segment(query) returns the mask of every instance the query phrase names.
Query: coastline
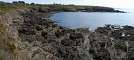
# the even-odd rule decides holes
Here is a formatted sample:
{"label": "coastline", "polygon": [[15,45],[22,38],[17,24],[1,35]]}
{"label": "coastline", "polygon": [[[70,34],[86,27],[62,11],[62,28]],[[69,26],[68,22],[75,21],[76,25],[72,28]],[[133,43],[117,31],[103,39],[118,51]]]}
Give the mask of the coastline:
{"label": "coastline", "polygon": [[[0,33],[0,38],[1,36],[7,39],[1,39],[3,45],[2,46],[3,49],[0,49],[0,53],[2,52],[4,54],[0,54],[0,56],[1,57],[6,59],[7,60],[19,60],[17,59],[24,60],[123,60],[127,59],[128,56],[130,56],[129,59],[133,59],[133,54],[132,54],[128,54],[128,50],[130,53],[134,51],[133,50],[129,50],[128,45],[131,47],[133,47],[133,33],[130,32],[132,32],[134,28],[130,26],[125,26],[125,28],[124,29],[116,28],[116,26],[111,25],[107,25],[103,27],[100,27],[94,32],[89,31],[88,28],[82,28],[72,29],[57,25],[55,22],[49,19],[50,15],[53,10],[43,9],[41,8],[43,7],[36,8],[32,8],[24,10],[21,9],[16,11],[16,12],[9,13],[2,16],[0,20],[3,24],[4,25],[8,24],[9,26],[6,27],[9,29],[5,30],[5,28],[4,31],[10,31],[6,33],[10,33],[12,35],[3,35],[3,30],[1,30],[0,31],[0,32],[2,31],[2,34]],[[124,33],[125,31],[125,35],[122,36],[123,31]],[[12,58],[10,58],[6,56],[10,56]],[[3,20],[7,22],[6,23],[4,22],[3,21]],[[130,34],[128,35],[130,36],[126,35],[126,34]]]}
{"label": "coastline", "polygon": [[[88,28],[68,29],[70,28],[63,27],[56,24],[51,20],[45,18],[49,18],[47,17],[43,18],[45,12],[41,12],[37,10],[33,11],[32,9],[32,12],[31,12],[22,15],[25,15],[22,17],[26,18],[25,24],[24,26],[27,26],[27,27],[23,27],[23,26],[19,28],[19,30],[20,38],[24,39],[25,42],[28,42],[29,44],[35,41],[42,42],[36,46],[44,45],[39,48],[42,49],[47,46],[47,48],[52,48],[47,50],[45,49],[43,50],[51,54],[47,54],[49,55],[53,54],[52,55],[51,59],[53,60],[54,59],[61,60],[59,59],[76,60],[80,60],[87,59],[85,60],[92,59],[99,59],[97,60],[106,59],[104,60],[111,59],[119,59],[115,53],[114,55],[110,52],[117,52],[119,50],[121,51],[117,53],[127,53],[126,48],[127,46],[125,44],[126,41],[124,41],[120,39],[115,39],[115,38],[105,34],[104,34],[99,31],[103,31],[103,29],[93,32],[89,31]],[[30,27],[31,26],[35,26],[39,24],[38,28],[34,31],[35,28]],[[120,59],[126,59],[126,55],[120,57]],[[28,41],[26,40],[30,34],[31,38]],[[107,31],[105,27],[104,30],[105,31],[110,32],[109,27]],[[30,18],[30,19],[31,20],[27,21],[28,15]],[[36,39],[34,40],[33,38],[37,38],[37,41]],[[28,22],[32,22],[34,23],[30,23]],[[35,18],[33,19],[31,19],[31,18]],[[33,31],[29,31],[31,30],[33,30]],[[40,57],[39,57],[37,58],[42,58]],[[114,43],[116,44],[111,44]],[[108,55],[110,54],[111,56]],[[33,21],[37,21],[35,22]],[[28,23],[28,27],[27,24]],[[30,30],[28,29],[30,28]],[[38,31],[38,35],[37,33]],[[28,52],[27,54],[29,54]],[[26,37],[23,37],[24,36]],[[118,45],[119,44],[121,45]],[[99,48],[96,48],[97,47]],[[72,57],[73,56],[75,57]],[[30,26],[29,25],[30,24]]]}

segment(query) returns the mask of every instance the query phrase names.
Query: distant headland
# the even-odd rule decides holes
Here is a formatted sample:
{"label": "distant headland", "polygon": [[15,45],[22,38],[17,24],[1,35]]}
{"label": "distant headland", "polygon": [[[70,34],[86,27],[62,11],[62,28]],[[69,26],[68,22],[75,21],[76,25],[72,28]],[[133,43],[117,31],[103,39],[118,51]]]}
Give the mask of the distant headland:
{"label": "distant headland", "polygon": [[68,5],[56,4],[40,4],[30,3],[26,3],[23,1],[14,1],[11,3],[4,2],[0,1],[0,8],[1,8],[0,12],[4,12],[8,11],[12,9],[25,8],[33,8],[38,9],[39,7],[39,11],[48,12],[52,12],[56,11],[61,12],[80,12],[78,11],[83,12],[109,12],[122,13],[126,13],[126,12],[118,10],[114,10],[116,9],[110,7],[96,6],[89,6],[75,5],[70,5],[72,4]]}

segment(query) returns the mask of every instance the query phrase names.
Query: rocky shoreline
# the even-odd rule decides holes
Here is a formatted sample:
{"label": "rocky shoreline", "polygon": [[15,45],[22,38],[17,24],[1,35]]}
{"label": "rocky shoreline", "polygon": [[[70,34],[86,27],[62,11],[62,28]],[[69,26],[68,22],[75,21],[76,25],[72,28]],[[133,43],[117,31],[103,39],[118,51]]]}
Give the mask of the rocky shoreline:
{"label": "rocky shoreline", "polygon": [[[133,31],[131,27],[128,27],[131,29],[127,30],[128,28],[116,30],[109,28],[109,26],[103,27],[98,28],[95,32],[91,32],[88,28],[83,28],[71,29],[57,25],[55,22],[49,19],[48,20],[49,14],[54,10],[49,10],[37,8],[32,8],[30,9],[24,9],[26,10],[18,9],[17,11],[4,16],[0,20],[2,23],[3,19],[7,23],[3,22],[4,25],[8,24],[8,29],[6,30],[11,32],[7,32],[11,34],[8,37],[13,37],[14,35],[14,38],[8,40],[6,39],[1,40],[2,42],[1,44],[3,49],[0,49],[0,55],[0,59],[7,60],[133,60],[133,47],[132,43],[133,37],[132,39],[133,34],[128,37],[129,39],[130,37],[131,41],[124,39],[126,35],[122,38],[120,37],[123,30],[126,31],[130,31],[124,33],[128,35],[128,34]],[[8,44],[3,40],[6,40],[13,43]],[[4,38],[8,38],[6,34]],[[2,43],[5,43],[5,44],[2,45]],[[1,54],[2,51],[3,54]],[[2,59],[1,57],[2,55]]]}
{"label": "rocky shoreline", "polygon": [[[49,13],[48,13],[41,11],[31,9],[25,13],[22,13],[22,15],[24,19],[23,24],[19,25],[18,32],[22,42],[25,43],[26,47],[23,48],[25,49],[21,56],[26,56],[30,54],[32,54],[31,57],[23,58],[20,59],[24,60],[25,59],[38,60],[127,60],[128,56],[127,51],[128,53],[127,48],[126,41],[124,41],[120,39],[116,39],[113,37],[97,32],[92,32],[87,29],[89,28],[85,28],[71,29],[60,26],[56,24],[51,20],[48,19],[48,17]],[[23,54],[24,52],[28,52],[24,54]]]}

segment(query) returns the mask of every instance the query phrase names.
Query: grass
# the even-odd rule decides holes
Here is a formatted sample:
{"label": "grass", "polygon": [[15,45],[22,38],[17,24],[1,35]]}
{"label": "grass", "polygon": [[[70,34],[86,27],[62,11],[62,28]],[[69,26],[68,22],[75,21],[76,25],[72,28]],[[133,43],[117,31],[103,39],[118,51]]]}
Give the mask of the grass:
{"label": "grass", "polygon": [[6,27],[2,24],[0,24],[0,34],[4,33],[6,31]]}
{"label": "grass", "polygon": [[3,56],[1,54],[0,56],[0,60],[4,60]]}
{"label": "grass", "polygon": [[[5,35],[6,31],[5,33],[6,29],[3,24],[0,24],[0,48],[3,48],[5,46],[3,42],[4,42],[3,35],[4,33]],[[0,52],[0,60],[4,60],[4,58]],[[5,36],[5,38],[6,38],[6,37]]]}
{"label": "grass", "polygon": [[[9,36],[7,30],[6,32],[7,27],[3,24],[0,22],[0,48],[4,49],[8,49],[11,53],[14,53],[16,48],[14,40],[10,35]],[[0,60],[2,60],[3,59],[1,55],[0,56]]]}
{"label": "grass", "polygon": [[15,4],[7,3],[3,3],[5,4],[0,4],[0,14],[4,14],[4,13],[18,9],[28,8],[29,7],[33,5],[25,4]]}

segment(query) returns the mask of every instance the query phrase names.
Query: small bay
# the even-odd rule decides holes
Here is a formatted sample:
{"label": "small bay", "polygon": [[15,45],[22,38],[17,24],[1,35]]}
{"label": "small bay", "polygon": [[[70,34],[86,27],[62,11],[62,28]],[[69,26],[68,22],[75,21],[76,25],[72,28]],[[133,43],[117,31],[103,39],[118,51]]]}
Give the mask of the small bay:
{"label": "small bay", "polygon": [[119,25],[123,26],[121,25],[127,25],[134,26],[134,10],[128,9],[124,9],[124,11],[128,12],[126,13],[121,13],[105,12],[61,12],[53,14],[50,18],[55,21],[59,23],[56,24],[60,24],[59,25],[71,28],[76,28],[87,27],[91,29],[92,30],[93,28],[93,30],[97,28],[98,27],[104,26],[106,24]]}

